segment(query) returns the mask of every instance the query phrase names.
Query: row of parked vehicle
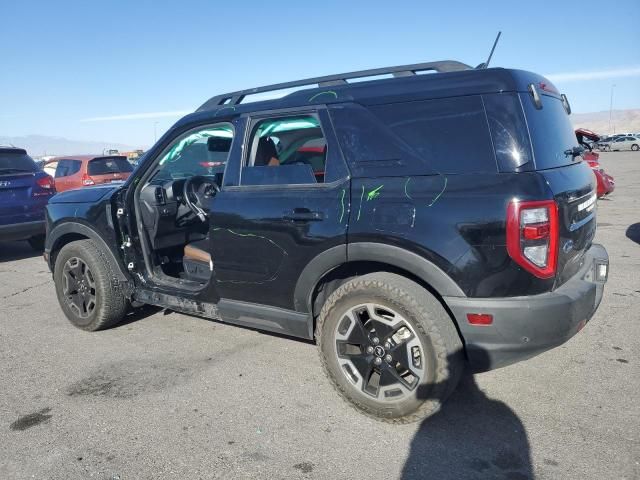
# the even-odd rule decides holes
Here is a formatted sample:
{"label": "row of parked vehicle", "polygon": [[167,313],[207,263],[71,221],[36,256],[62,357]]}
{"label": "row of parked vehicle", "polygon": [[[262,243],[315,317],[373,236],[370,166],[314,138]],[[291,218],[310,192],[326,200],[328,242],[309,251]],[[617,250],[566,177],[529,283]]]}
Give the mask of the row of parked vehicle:
{"label": "row of parked vehicle", "polygon": [[597,141],[593,142],[593,148],[603,151],[636,151],[640,150],[640,133],[626,133],[622,134],[618,134],[611,136],[606,136],[602,137]]}
{"label": "row of parked vehicle", "polygon": [[134,169],[125,156],[74,156],[54,158],[39,166],[24,149],[11,146],[0,146],[0,241],[27,240],[34,249],[41,251],[44,245],[45,231],[44,209],[50,198],[58,192],[83,187],[125,181]]}
{"label": "row of parked vehicle", "polygon": [[584,160],[588,163],[595,175],[597,183],[597,197],[601,198],[612,193],[615,188],[615,182],[612,176],[606,173],[599,163],[599,154],[594,151],[596,145],[601,141],[601,137],[597,134],[587,129],[578,129],[575,131],[578,142],[584,149],[582,153]]}
{"label": "row of parked vehicle", "polygon": [[[51,159],[39,165],[33,161],[24,149],[12,147],[0,147],[0,240],[27,240],[34,249],[42,249],[45,229],[43,211],[48,199],[56,193],[77,188],[124,181],[130,176],[134,168],[124,155],[93,156],[89,155],[59,157]],[[601,198],[613,192],[615,188],[615,181],[601,166],[596,149],[608,151],[622,149],[637,150],[636,138],[628,134],[622,134],[611,137],[601,137],[588,129],[577,129],[576,134],[579,143],[585,150],[582,155],[594,173],[597,181],[597,197]]]}

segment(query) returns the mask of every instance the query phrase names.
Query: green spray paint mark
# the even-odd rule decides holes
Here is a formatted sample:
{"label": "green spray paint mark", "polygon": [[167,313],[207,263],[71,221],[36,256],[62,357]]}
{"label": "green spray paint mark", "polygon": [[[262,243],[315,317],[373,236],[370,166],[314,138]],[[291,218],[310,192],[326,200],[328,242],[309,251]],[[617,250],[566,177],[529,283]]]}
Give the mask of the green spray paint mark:
{"label": "green spray paint mark", "polygon": [[405,183],[404,187],[404,191],[405,195],[408,199],[412,200],[412,197],[409,195],[408,190],[408,185],[411,179],[411,177],[408,177]]}
{"label": "green spray paint mark", "polygon": [[234,111],[236,110],[236,107],[234,106],[224,106],[215,113],[216,117],[218,115],[225,110],[229,110]]}
{"label": "green spray paint mark", "polygon": [[241,237],[252,237],[266,240],[281,250],[285,254],[283,255],[288,255],[287,251],[280,246],[272,240],[267,237],[251,233],[239,233],[229,229],[219,227],[213,229],[213,232],[223,230],[227,231],[232,234]]}
{"label": "green spray paint mark", "polygon": [[444,184],[442,189],[438,194],[431,202],[431,203],[426,206],[430,207],[435,204],[444,192],[447,186],[447,183],[448,179],[445,175],[444,180]]}
{"label": "green spray paint mark", "polygon": [[381,185],[379,186],[373,190],[369,191],[367,195],[367,201],[370,201],[380,196],[380,191],[383,187],[383,185]]}
{"label": "green spray paint mark", "polygon": [[362,191],[360,199],[359,209],[358,210],[357,221],[361,220],[360,219],[361,211],[363,200],[365,189],[364,185],[362,185]]}
{"label": "green spray paint mark", "polygon": [[316,98],[326,94],[331,95],[335,98],[337,99],[338,98],[338,94],[334,91],[324,91],[316,94],[309,98],[308,102],[311,102],[316,99]]}
{"label": "green spray paint mark", "polygon": [[344,199],[345,195],[345,189],[342,189],[341,202],[341,212],[340,216],[339,223],[342,223],[345,211]]}

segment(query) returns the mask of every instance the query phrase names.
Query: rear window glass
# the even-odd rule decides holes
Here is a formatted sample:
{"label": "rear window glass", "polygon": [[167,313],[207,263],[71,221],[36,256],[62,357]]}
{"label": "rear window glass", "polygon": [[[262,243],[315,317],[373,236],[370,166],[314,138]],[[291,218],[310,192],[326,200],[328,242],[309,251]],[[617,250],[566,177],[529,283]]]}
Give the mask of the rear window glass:
{"label": "rear window glass", "polygon": [[496,173],[496,163],[484,109],[481,98],[477,96],[467,96],[442,99],[392,104],[370,107],[371,111],[377,116],[399,137],[411,147],[414,152],[427,161],[432,168],[441,173]]}
{"label": "rear window glass", "polygon": [[516,172],[530,170],[535,170],[527,126],[524,119],[522,107],[517,93],[497,93],[482,96],[484,103],[492,136],[494,149],[498,163],[500,172]]}
{"label": "rear window glass", "polygon": [[533,148],[536,169],[541,170],[565,166],[574,163],[573,155],[564,153],[579,145],[572,124],[560,100],[547,95],[541,95],[542,106],[540,110],[536,109],[529,94],[521,93],[521,100],[525,113]]}
{"label": "rear window glass", "polygon": [[132,172],[133,168],[126,158],[127,157],[112,157],[108,158],[100,158],[89,161],[88,166],[88,175],[101,175],[124,172]]}
{"label": "rear window glass", "polygon": [[0,149],[0,174],[7,173],[32,172],[36,171],[37,167],[35,163],[31,158],[31,157],[21,150],[17,151],[11,151],[7,149]]}

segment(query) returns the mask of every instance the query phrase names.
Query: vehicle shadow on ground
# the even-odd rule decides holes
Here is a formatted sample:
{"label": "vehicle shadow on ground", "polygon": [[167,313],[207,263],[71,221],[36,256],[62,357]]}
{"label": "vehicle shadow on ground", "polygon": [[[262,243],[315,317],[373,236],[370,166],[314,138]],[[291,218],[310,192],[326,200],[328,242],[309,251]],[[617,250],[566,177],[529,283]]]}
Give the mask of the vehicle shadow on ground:
{"label": "vehicle shadow on ground", "polygon": [[636,223],[631,225],[627,228],[627,229],[625,233],[627,237],[628,238],[638,244],[640,244],[640,223]]}
{"label": "vehicle shadow on ground", "polygon": [[[125,316],[123,320],[114,327],[114,329],[117,329],[147,318],[156,314],[164,310],[163,308],[155,306],[149,305],[143,305],[143,306],[131,309]],[[165,311],[167,315],[171,311],[166,311]]]}
{"label": "vehicle shadow on ground", "polygon": [[5,262],[21,260],[35,257],[42,256],[43,252],[34,250],[26,241],[17,241],[13,242],[0,242],[0,263]]}
{"label": "vehicle shadow on ground", "polygon": [[469,373],[465,373],[455,391],[437,414],[423,421],[411,444],[410,451],[401,476],[402,480],[435,479],[441,480],[488,479],[521,480],[534,478],[529,442],[523,424],[515,413],[503,402],[489,398],[478,387],[473,376]]}

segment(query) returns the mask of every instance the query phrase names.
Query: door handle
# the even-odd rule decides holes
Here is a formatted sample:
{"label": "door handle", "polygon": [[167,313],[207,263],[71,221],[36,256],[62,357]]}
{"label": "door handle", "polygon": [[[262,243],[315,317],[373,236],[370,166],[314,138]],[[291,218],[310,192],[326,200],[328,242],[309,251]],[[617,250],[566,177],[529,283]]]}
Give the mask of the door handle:
{"label": "door handle", "polygon": [[296,209],[288,211],[284,213],[282,218],[286,220],[293,221],[320,221],[324,219],[324,213],[317,211],[312,211],[308,209],[304,208],[296,208]]}

